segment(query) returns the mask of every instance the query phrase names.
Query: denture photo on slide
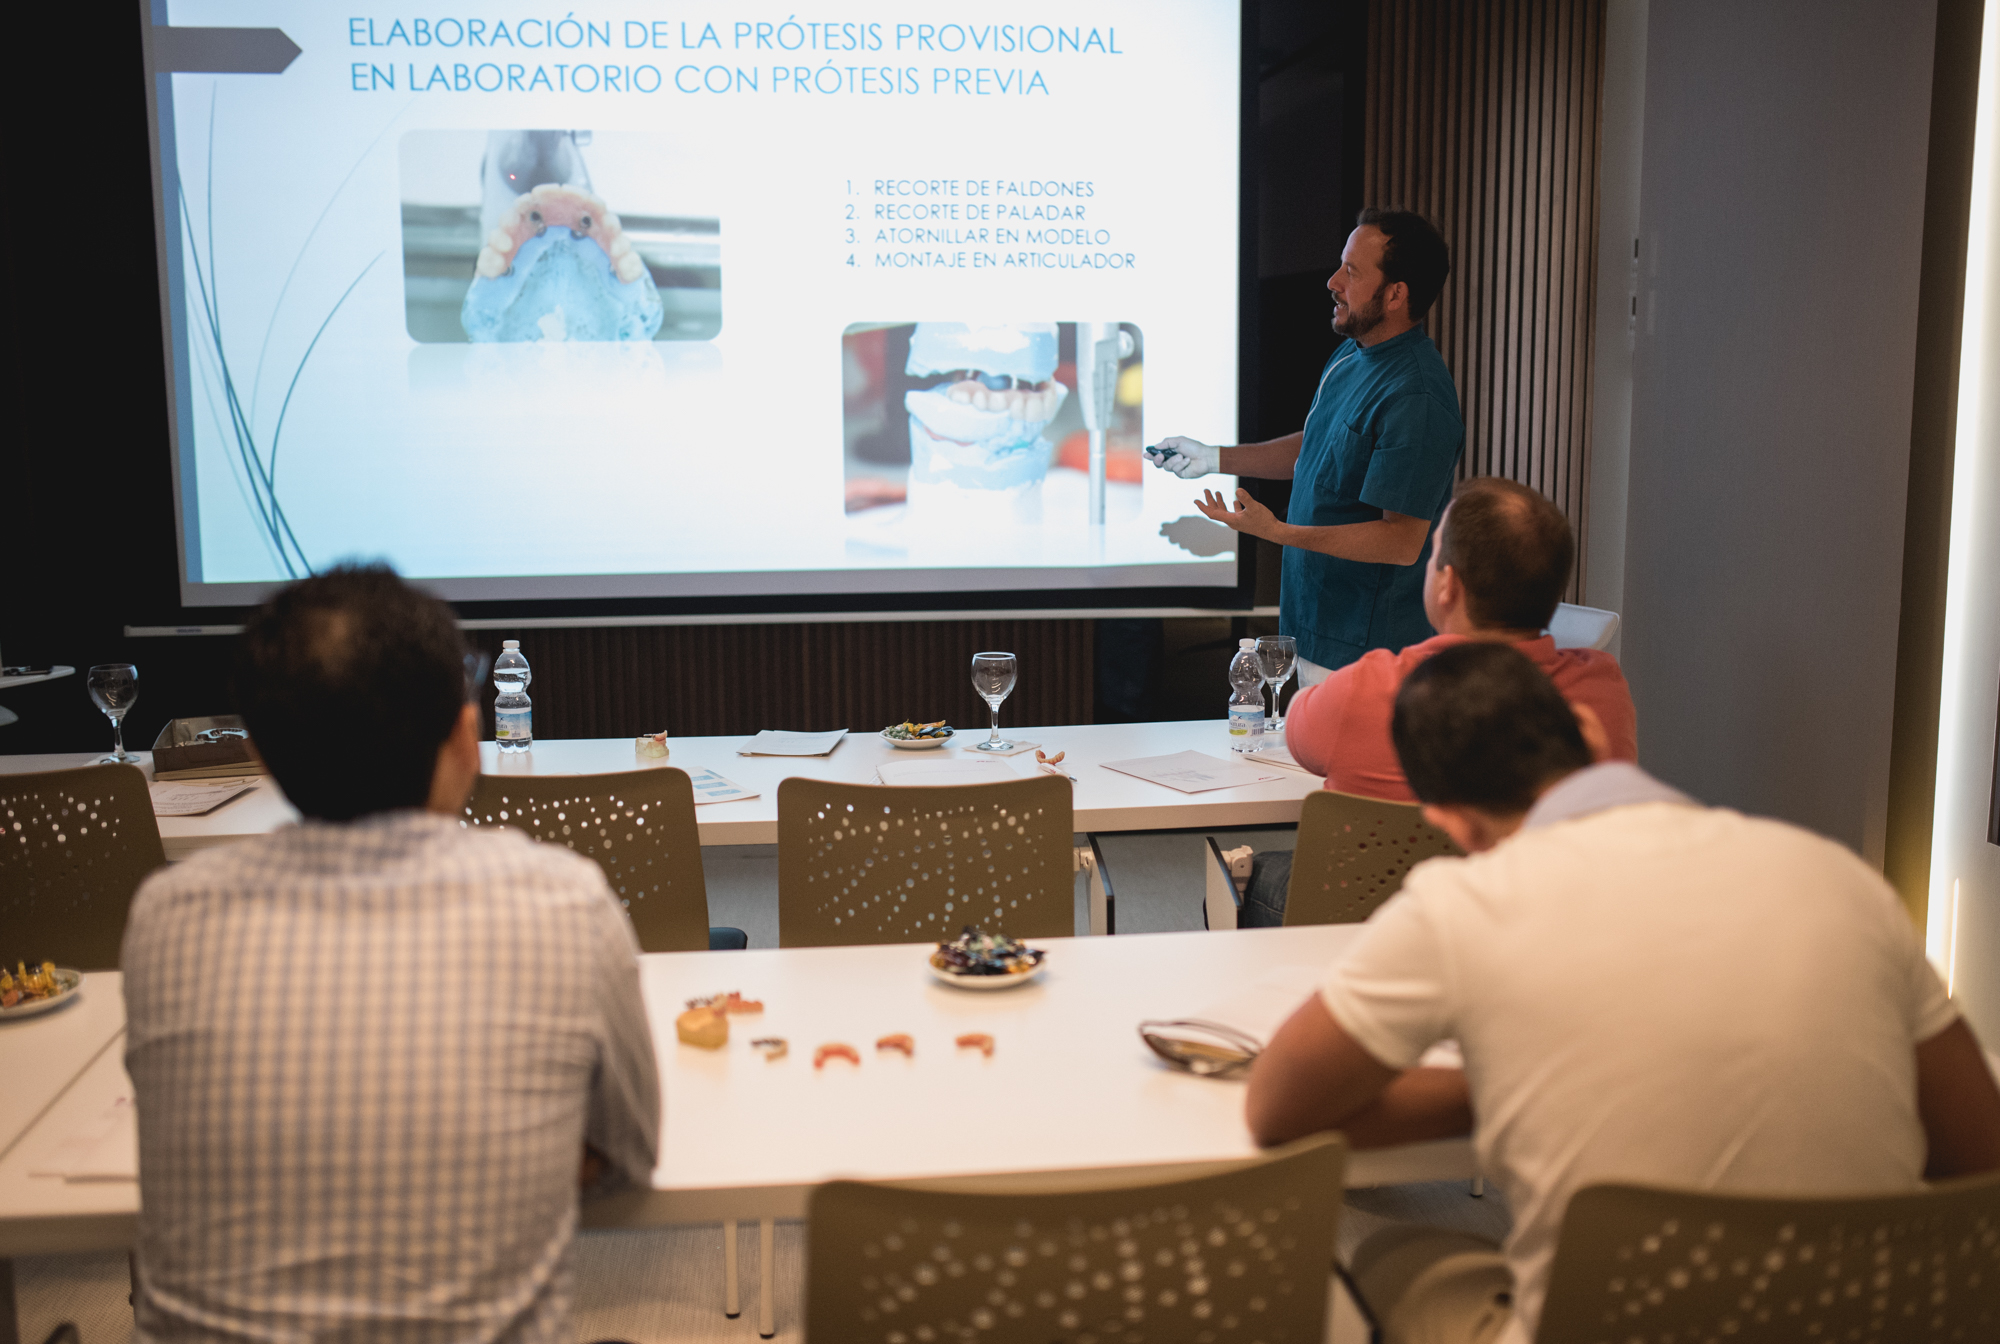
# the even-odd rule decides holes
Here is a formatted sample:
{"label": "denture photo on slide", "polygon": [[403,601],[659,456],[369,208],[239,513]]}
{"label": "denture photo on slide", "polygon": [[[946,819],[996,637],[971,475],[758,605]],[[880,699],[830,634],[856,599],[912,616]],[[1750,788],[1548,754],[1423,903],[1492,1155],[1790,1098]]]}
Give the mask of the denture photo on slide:
{"label": "denture photo on slide", "polygon": [[[851,324],[842,335],[846,513],[864,531],[934,515],[964,524],[999,515],[1021,524],[1057,519],[1073,504],[1080,522],[1087,488],[1090,427],[1077,391],[1076,322],[980,323],[927,321]],[[1118,324],[1119,359],[1111,411],[1104,426],[1107,519],[1138,516],[1142,466],[1143,340],[1138,326]]]}
{"label": "denture photo on slide", "polygon": [[573,130],[411,130],[401,137],[400,168],[406,323],[410,337],[420,342],[704,341],[721,330],[720,221],[697,201],[678,197],[669,141],[646,133]]}

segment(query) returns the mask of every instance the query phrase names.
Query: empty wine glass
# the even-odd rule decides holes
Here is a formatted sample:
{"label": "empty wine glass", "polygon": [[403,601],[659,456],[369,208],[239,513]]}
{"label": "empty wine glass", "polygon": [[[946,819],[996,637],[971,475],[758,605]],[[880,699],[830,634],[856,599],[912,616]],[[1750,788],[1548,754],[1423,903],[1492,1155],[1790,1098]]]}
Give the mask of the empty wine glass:
{"label": "empty wine glass", "polygon": [[972,662],[971,675],[975,691],[987,704],[991,713],[990,735],[986,742],[975,744],[975,749],[990,751],[1013,751],[1015,744],[1000,737],[998,726],[999,707],[1015,687],[1017,679],[1017,662],[1014,654],[1006,652],[983,652],[976,654]]}
{"label": "empty wine glass", "polygon": [[112,721],[114,728],[114,753],[99,759],[98,763],[135,764],[138,758],[125,751],[122,742],[122,719],[136,701],[138,693],[136,665],[125,663],[91,666],[87,676],[87,687],[94,702]]}
{"label": "empty wine glass", "polygon": [[1255,648],[1260,669],[1272,696],[1270,713],[1267,718],[1266,733],[1282,733],[1283,721],[1279,712],[1282,687],[1294,672],[1296,661],[1296,642],[1293,637],[1281,635],[1258,636]]}

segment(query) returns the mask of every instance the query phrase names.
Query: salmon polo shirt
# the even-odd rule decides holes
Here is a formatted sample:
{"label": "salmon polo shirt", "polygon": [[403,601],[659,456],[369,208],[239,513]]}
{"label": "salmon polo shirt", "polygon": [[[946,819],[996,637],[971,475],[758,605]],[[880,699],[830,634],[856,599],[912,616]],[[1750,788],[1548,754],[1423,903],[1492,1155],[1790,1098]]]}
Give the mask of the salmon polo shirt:
{"label": "salmon polo shirt", "polygon": [[[1416,802],[1401,772],[1390,729],[1394,700],[1405,678],[1427,657],[1468,639],[1446,633],[1396,651],[1374,650],[1295,695],[1285,717],[1286,746],[1302,767],[1324,776],[1327,789],[1392,801]],[[1590,707],[1605,725],[1613,760],[1636,762],[1636,713],[1626,680],[1615,658],[1599,649],[1558,649],[1549,635],[1512,645],[1540,667],[1564,698]]]}

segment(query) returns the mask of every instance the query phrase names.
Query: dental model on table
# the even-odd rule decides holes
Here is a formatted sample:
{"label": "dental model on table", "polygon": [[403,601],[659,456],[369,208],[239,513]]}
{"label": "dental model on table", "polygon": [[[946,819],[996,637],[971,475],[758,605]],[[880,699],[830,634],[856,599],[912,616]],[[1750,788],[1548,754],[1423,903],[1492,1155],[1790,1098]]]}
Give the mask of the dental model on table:
{"label": "dental model on table", "polygon": [[913,378],[936,379],[930,386],[906,392],[911,452],[908,500],[913,521],[921,525],[962,527],[983,521],[1039,522],[1041,487],[1054,451],[1044,432],[1069,393],[1054,377],[1058,359],[1057,327],[1054,323],[994,325],[920,321],[913,332],[905,373]]}
{"label": "dental model on table", "polygon": [[589,132],[497,131],[490,134],[483,166],[482,244],[460,316],[467,335],[473,342],[568,341],[646,341],[659,330],[665,312],[655,284],[616,216],[594,192],[579,150]]}

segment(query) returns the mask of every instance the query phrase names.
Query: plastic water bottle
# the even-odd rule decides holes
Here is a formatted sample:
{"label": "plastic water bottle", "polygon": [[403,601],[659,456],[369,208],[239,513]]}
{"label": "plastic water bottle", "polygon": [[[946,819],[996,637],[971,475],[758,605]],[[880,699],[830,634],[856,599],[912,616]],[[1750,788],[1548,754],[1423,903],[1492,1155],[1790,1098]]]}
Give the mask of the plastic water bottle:
{"label": "plastic water bottle", "polygon": [[1255,639],[1245,638],[1239,641],[1239,650],[1230,664],[1229,677],[1233,689],[1228,708],[1228,726],[1232,750],[1238,752],[1250,752],[1261,749],[1265,715],[1262,672],[1255,650]]}
{"label": "plastic water bottle", "polygon": [[496,743],[501,752],[523,752],[531,749],[533,740],[530,697],[525,693],[532,676],[527,659],[519,652],[519,641],[510,639],[503,642],[503,651],[493,666],[493,680],[499,692],[494,705]]}

